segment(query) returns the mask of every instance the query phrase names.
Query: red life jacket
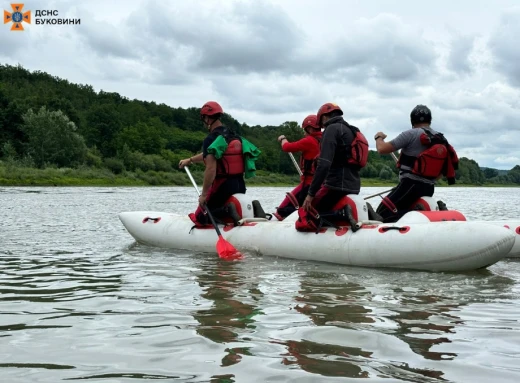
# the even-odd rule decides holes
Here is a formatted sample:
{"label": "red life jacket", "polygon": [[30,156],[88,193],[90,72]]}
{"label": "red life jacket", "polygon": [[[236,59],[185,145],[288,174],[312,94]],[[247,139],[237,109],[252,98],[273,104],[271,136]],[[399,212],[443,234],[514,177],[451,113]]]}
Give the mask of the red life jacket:
{"label": "red life jacket", "polygon": [[223,154],[221,158],[217,162],[217,178],[228,177],[243,174],[245,170],[244,163],[242,144],[240,138],[236,137],[231,137],[229,141],[226,150]]}
{"label": "red life jacket", "polygon": [[[302,171],[302,177],[306,178],[310,178],[311,180],[314,175],[317,165],[317,161],[319,157],[319,151],[318,153],[314,158],[310,159],[304,159],[303,152],[300,158],[300,162],[299,166]],[[317,141],[317,145],[319,149],[321,135],[318,137],[314,135],[310,135],[310,137],[311,137]]]}
{"label": "red life jacket", "polygon": [[412,156],[406,155],[401,152],[397,166],[403,172],[411,172],[400,168],[402,164],[412,169],[411,173],[432,180],[436,179],[442,175],[446,176],[450,185],[455,183],[455,172],[458,168],[458,157],[453,147],[448,142],[442,133],[438,133],[434,134],[427,129],[422,129],[425,131],[420,136],[421,144],[428,147],[416,157]]}

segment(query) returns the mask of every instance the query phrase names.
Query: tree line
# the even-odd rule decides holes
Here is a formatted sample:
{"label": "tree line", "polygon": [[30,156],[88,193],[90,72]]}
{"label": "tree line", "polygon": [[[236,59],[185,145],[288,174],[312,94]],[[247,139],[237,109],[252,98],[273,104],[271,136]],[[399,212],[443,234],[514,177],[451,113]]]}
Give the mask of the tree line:
{"label": "tree line", "polygon": [[[127,172],[179,172],[177,165],[180,159],[189,157],[200,151],[202,141],[207,133],[200,120],[198,107],[186,108],[174,108],[167,105],[127,98],[115,92],[95,91],[91,85],[76,84],[41,71],[29,71],[20,66],[0,65],[0,159],[17,163],[24,166],[44,169],[49,167],[62,168],[74,168],[81,167],[107,169],[116,174]],[[282,152],[276,138],[283,133],[291,142],[302,137],[302,132],[298,122],[288,121],[278,126],[250,126],[244,123],[240,123],[229,114],[223,114],[223,123],[258,146],[263,151],[257,162],[257,168],[272,173],[294,175],[295,169],[288,155]],[[520,164],[505,173],[491,168],[481,169],[476,161],[462,156],[456,176],[458,184],[520,184]],[[391,156],[380,156],[376,151],[370,151],[368,165],[360,171],[363,178],[385,180],[397,180],[397,170]]]}

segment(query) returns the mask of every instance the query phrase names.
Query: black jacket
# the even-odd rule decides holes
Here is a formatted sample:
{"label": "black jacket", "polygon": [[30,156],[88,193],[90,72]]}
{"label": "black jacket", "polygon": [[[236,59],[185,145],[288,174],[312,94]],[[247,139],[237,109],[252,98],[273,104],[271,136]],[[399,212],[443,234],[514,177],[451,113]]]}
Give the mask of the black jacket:
{"label": "black jacket", "polygon": [[348,155],[350,152],[350,146],[354,138],[353,133],[341,116],[337,116],[329,120],[325,124],[325,130],[322,137],[320,155],[315,174],[308,193],[311,196],[315,196],[325,180],[324,185],[331,189],[344,191],[348,194],[359,194],[360,188],[360,184],[359,167],[347,165]]}

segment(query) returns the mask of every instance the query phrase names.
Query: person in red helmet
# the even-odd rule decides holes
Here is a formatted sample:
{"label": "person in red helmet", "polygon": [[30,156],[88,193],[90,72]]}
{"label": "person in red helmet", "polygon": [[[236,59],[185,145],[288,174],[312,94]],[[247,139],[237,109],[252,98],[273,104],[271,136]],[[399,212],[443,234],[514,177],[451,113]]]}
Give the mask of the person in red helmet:
{"label": "person in red helmet", "polygon": [[[227,200],[235,193],[246,193],[246,188],[244,178],[244,160],[241,137],[221,123],[221,118],[223,111],[222,107],[215,101],[208,101],[201,107],[200,117],[209,132],[202,145],[202,152],[194,156],[179,162],[179,168],[195,163],[204,163],[205,167],[202,190],[199,199],[199,205],[195,213],[190,214],[190,217],[195,224],[205,225],[209,223],[208,218],[201,206],[205,204],[216,217],[226,215],[232,217],[235,222],[240,218],[236,216],[236,210],[232,211],[233,206],[224,206]],[[207,150],[220,136],[224,137],[227,147],[219,159]]]}
{"label": "person in red helmet", "polygon": [[300,168],[302,172],[299,185],[291,191],[278,207],[273,215],[280,221],[284,219],[298,208],[303,202],[306,196],[314,174],[316,166],[316,162],[320,151],[320,143],[322,135],[321,129],[317,125],[317,115],[309,115],[303,121],[301,126],[304,132],[304,137],[301,139],[292,143],[288,141],[284,135],[279,136],[278,139],[282,146],[282,151],[292,153],[301,151],[300,164]]}
{"label": "person in red helmet", "polygon": [[[348,124],[343,118],[343,113],[340,107],[333,103],[326,103],[320,107],[317,116],[317,125],[324,128],[321,144],[321,149],[316,170],[302,208],[309,213],[313,208],[319,213],[331,211],[338,201],[348,194],[360,194],[360,167],[365,166],[368,153],[368,144],[360,132],[358,128]],[[358,134],[365,140],[356,145]],[[355,151],[353,146],[358,147]]]}

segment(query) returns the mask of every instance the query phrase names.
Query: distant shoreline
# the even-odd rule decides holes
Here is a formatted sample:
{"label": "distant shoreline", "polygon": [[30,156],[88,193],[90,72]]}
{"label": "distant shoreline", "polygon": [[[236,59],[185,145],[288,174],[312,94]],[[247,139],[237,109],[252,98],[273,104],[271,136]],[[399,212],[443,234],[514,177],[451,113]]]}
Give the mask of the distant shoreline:
{"label": "distant shoreline", "polygon": [[[138,187],[161,186],[167,187],[182,186],[192,186],[186,174],[180,171],[167,172],[149,171],[123,172],[116,174],[107,169],[86,167],[76,168],[50,168],[40,169],[7,164],[0,162],[0,186],[5,187],[9,186],[20,187],[44,187],[48,186],[65,187]],[[299,182],[299,176],[275,173],[259,170],[254,177],[246,179],[246,185],[252,187],[295,187]],[[361,187],[392,187],[398,184],[397,175],[389,180],[385,180],[374,178],[361,178]],[[516,187],[520,186],[516,184],[468,184],[458,183],[450,187]],[[192,173],[197,183],[202,185],[203,173],[203,168],[199,166],[193,166]],[[440,181],[437,187],[449,186],[445,181]]]}

